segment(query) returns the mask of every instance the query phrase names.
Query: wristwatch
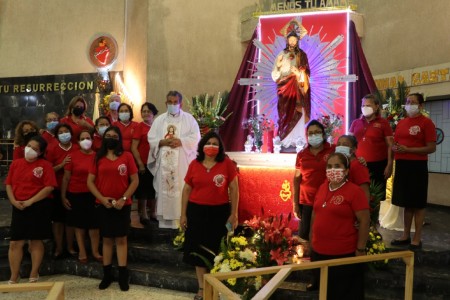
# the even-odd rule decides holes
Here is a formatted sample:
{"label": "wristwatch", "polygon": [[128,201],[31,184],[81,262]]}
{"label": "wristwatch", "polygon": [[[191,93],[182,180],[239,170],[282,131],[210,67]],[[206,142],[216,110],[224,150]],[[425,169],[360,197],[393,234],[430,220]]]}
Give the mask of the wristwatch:
{"label": "wristwatch", "polygon": [[125,203],[127,199],[127,198],[128,197],[124,196],[120,199],[123,200]]}

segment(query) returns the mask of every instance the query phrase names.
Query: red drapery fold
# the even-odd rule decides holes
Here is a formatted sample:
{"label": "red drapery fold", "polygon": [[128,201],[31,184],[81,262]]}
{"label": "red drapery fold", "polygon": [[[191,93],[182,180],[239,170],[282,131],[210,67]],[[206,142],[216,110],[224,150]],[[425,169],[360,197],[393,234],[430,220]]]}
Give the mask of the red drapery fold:
{"label": "red drapery fold", "polygon": [[257,32],[255,30],[250,41],[243,58],[232,88],[230,91],[228,108],[225,114],[226,116],[229,112],[233,112],[231,116],[230,116],[220,129],[220,133],[224,143],[226,151],[243,151],[246,138],[245,136],[247,131],[242,128],[242,121],[254,113],[253,103],[249,103],[250,96],[253,94],[253,89],[249,86],[243,86],[238,83],[239,79],[244,78],[251,78],[254,72],[254,62],[256,62],[257,54],[257,48],[254,46],[253,41],[257,36]]}
{"label": "red drapery fold", "polygon": [[348,110],[350,124],[355,119],[359,117],[361,113],[361,99],[367,94],[376,92],[377,88],[363,51],[359,37],[357,33],[355,25],[352,20],[350,23],[350,43],[349,74],[354,74],[358,76],[358,81],[349,84],[349,112]]}

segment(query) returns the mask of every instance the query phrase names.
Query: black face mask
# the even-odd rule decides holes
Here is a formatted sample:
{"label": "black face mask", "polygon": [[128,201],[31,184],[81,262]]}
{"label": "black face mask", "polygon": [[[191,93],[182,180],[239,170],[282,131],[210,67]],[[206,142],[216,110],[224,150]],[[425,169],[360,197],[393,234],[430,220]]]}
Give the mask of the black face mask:
{"label": "black face mask", "polygon": [[72,109],[72,113],[76,116],[78,117],[80,116],[84,113],[85,109],[82,107],[75,107]]}
{"label": "black face mask", "polygon": [[32,137],[36,136],[37,134],[37,132],[33,131],[34,132],[29,132],[23,135],[24,139],[25,142],[28,143]]}
{"label": "black face mask", "polygon": [[119,140],[112,138],[104,138],[104,142],[106,146],[107,149],[110,150],[115,150],[119,144]]}

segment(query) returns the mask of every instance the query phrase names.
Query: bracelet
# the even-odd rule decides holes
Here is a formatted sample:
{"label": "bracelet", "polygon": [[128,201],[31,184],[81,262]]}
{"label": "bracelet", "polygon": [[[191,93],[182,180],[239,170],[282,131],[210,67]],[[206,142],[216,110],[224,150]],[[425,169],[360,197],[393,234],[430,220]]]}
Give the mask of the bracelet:
{"label": "bracelet", "polygon": [[361,252],[366,252],[365,248],[359,249],[361,248],[357,248],[356,251]]}

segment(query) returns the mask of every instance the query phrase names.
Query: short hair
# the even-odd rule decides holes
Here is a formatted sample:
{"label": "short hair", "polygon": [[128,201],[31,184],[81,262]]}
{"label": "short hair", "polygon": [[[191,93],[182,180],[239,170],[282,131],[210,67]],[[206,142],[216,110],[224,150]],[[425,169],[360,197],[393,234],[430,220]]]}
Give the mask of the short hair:
{"label": "short hair", "polygon": [[146,107],[152,112],[155,117],[158,113],[158,111],[155,105],[149,102],[144,102],[141,107],[141,113],[144,107]]}
{"label": "short hair", "polygon": [[169,91],[166,97],[167,100],[169,96],[174,96],[179,98],[179,103],[183,102],[182,101],[182,94],[175,90],[171,91]]}
{"label": "short hair", "polygon": [[68,129],[72,137],[73,135],[73,131],[70,125],[69,125],[65,123],[59,123],[54,129],[54,133],[57,137],[59,129],[63,127]]}
{"label": "short hair", "polygon": [[356,149],[357,147],[358,142],[357,141],[356,137],[352,135],[341,135],[338,139],[338,140],[342,138],[345,138],[349,140],[352,145],[352,147]]}
{"label": "short hair", "polygon": [[111,125],[111,122],[109,118],[105,116],[102,116],[98,117],[95,121],[95,126],[98,127],[98,125],[101,119],[103,119],[107,120],[109,125]]}
{"label": "short hair", "polygon": [[218,133],[213,130],[211,130],[202,137],[199,142],[198,147],[198,153],[196,159],[197,161],[202,162],[205,158],[205,154],[203,148],[206,144],[209,139],[213,138],[217,138],[219,142],[219,151],[215,159],[216,162],[222,162],[225,158],[225,151],[224,147],[223,142]]}
{"label": "short hair", "polygon": [[415,96],[416,96],[418,101],[419,101],[419,104],[423,104],[425,101],[423,95],[419,93],[412,93],[410,94],[406,97]]}
{"label": "short hair", "polygon": [[79,142],[80,140],[80,138],[82,134],[86,132],[90,135],[91,139],[93,139],[94,138],[93,134],[93,130],[87,129],[83,129],[78,135],[77,139],[78,139]]}
{"label": "short hair", "polygon": [[131,121],[132,120],[134,116],[132,108],[129,104],[125,103],[122,102],[119,106],[117,110],[118,114],[119,112],[121,107],[126,106],[128,109],[130,113],[130,117],[129,121]]}
{"label": "short hair", "polygon": [[42,136],[38,135],[32,137],[29,142],[31,141],[35,141],[38,142],[39,146],[40,155],[37,157],[42,158],[44,156],[47,148],[48,143],[47,142]]}

